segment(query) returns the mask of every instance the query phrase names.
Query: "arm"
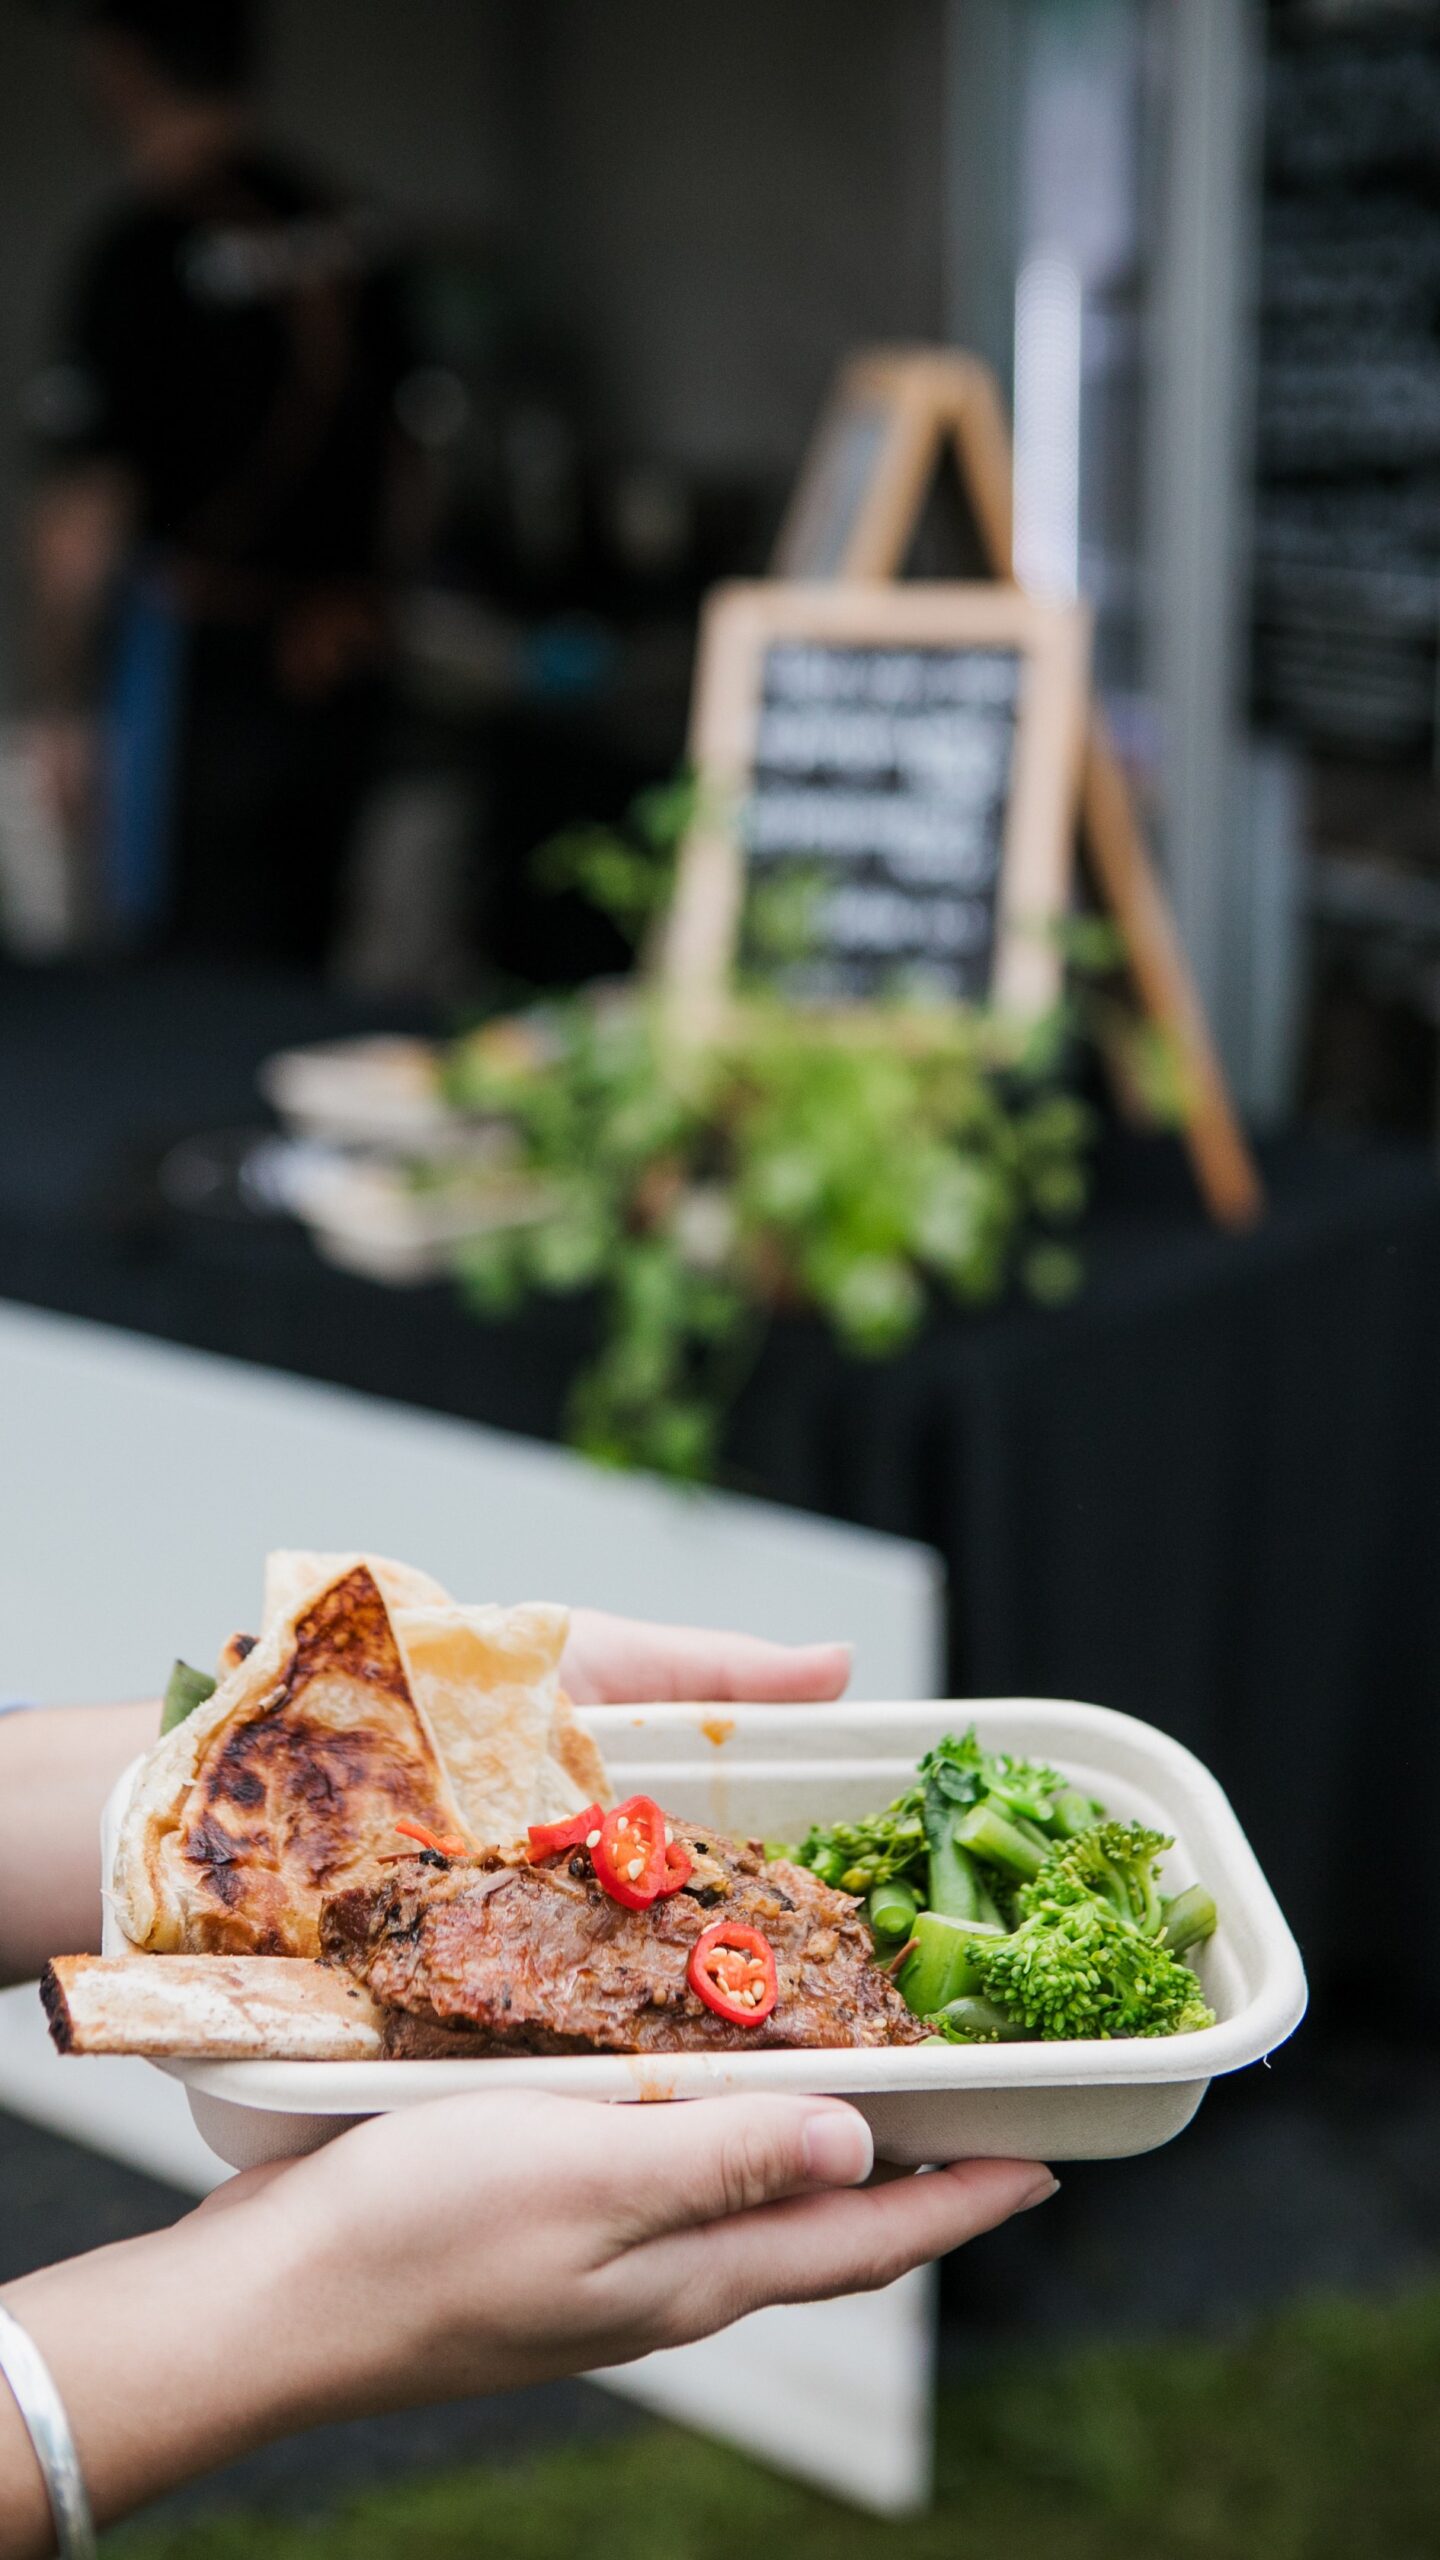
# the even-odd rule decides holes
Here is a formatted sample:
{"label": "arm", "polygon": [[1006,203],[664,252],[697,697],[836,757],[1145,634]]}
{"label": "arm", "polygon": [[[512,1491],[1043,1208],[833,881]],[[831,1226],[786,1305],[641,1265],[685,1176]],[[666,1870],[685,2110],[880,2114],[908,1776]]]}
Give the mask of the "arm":
{"label": "arm", "polygon": [[[861,2189],[873,2163],[869,2128],[849,2106],[816,2097],[723,2098],[676,2106],[609,2106],[534,2093],[453,2098],[372,2120],[306,2160],[240,2177],[169,2231],[95,2253],[7,2287],[3,2299],[38,2343],[66,2405],[97,2521],[103,2524],[195,2474],[308,2425],[577,2374],[709,2334],[757,2307],[878,2287],[1048,2196],[1055,2182],[1034,2164],[986,2161]],[[51,2547],[44,2493],[19,2419],[0,2385],[0,2560],[39,2560]]]}
{"label": "arm", "polygon": [[125,1705],[42,1710],[0,1717],[0,1984],[33,1978],[51,1954],[98,1952],[100,1934],[99,1822],[105,1800],[125,1766],[154,1742],[159,1728],[159,1704],[154,1700]]}

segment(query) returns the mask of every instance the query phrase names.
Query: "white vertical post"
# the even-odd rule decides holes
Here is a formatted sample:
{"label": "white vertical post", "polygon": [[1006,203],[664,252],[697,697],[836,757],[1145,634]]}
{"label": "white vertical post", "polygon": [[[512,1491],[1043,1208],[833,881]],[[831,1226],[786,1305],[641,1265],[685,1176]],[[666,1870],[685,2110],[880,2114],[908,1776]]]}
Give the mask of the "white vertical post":
{"label": "white vertical post", "polygon": [[1149,674],[1160,716],[1163,849],[1180,930],[1222,1053],[1242,1092],[1247,1079],[1244,929],[1249,910],[1243,752],[1243,695],[1246,664],[1253,244],[1258,215],[1257,118],[1260,25],[1257,0],[1170,0],[1160,13],[1165,45],[1166,118],[1158,176],[1158,242],[1150,373],[1149,498]]}
{"label": "white vertical post", "polygon": [[1069,257],[1043,248],[1024,260],[1015,289],[1014,490],[1014,564],[1017,581],[1027,592],[1049,602],[1073,602],[1079,593],[1080,545],[1080,459],[1083,290],[1081,276]]}

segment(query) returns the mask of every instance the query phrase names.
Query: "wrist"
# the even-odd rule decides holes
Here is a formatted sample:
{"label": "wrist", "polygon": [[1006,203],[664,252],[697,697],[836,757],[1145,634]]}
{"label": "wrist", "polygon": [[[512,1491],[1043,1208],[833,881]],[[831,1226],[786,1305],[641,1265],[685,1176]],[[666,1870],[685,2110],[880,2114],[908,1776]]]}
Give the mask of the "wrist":
{"label": "wrist", "polygon": [[276,2433],[373,2414],[407,2399],[441,2396],[421,2379],[433,2369],[427,2320],[428,2294],[404,2265],[400,2246],[374,2218],[333,2210],[319,2160],[280,2174],[253,2199],[254,2229],[244,2244],[270,2271],[272,2297],[274,2429]]}
{"label": "wrist", "polygon": [[242,2202],[220,2215],[187,2215],[177,2226],[46,2270],[5,2288],[4,2302],[39,2347],[64,2403],[96,2522],[102,2525],[182,2482],[308,2422],[290,2403],[287,2350],[295,2324],[294,2299],[287,2299],[286,2268],[268,2256]]}

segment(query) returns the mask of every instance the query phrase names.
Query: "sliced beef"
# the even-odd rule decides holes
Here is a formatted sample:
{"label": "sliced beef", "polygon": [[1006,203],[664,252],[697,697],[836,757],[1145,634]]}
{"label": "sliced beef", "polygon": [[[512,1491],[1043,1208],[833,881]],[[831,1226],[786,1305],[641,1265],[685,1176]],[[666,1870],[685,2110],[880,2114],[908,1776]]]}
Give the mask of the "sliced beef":
{"label": "sliced beef", "polygon": [[[689,1887],[640,1911],[629,1911],[604,1894],[582,1849],[539,1864],[487,1855],[450,1864],[401,1860],[383,1882],[353,1886],[326,1899],[320,1941],[328,1958],[346,1966],[394,2016],[387,2049],[413,2055],[482,2051],[661,2053],[682,2050],[881,2046],[915,2042],[925,2032],[874,1961],[871,1936],[853,1900],[830,1889],[808,1872],[671,1817],[672,1829],[696,1861]],[[687,1960],[703,1929],[723,1918],[763,1931],[775,1951],[780,1994],[773,2012],[756,2028],[738,2028],[713,2013],[686,1983]]]}

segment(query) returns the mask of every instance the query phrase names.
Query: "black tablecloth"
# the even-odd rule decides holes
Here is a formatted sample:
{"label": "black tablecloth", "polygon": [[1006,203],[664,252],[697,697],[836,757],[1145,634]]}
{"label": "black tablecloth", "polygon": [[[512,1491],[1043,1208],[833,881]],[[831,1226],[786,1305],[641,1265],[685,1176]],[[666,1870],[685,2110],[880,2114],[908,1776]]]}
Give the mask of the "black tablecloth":
{"label": "black tablecloth", "polygon": [[[1258,1231],[1237,1240],[1207,1227],[1170,1143],[1115,1140],[1104,1154],[1081,1299],[1057,1314],[1016,1307],[941,1322],[896,1362],[845,1362],[814,1326],[777,1328],[737,1412],[727,1463],[731,1482],[778,1499],[929,1541],[950,1576],[950,1680],[958,1694],[1050,1693],[1098,1699],[1157,1721],[1208,1759],[1229,1786],[1318,1970],[1329,1985],[1374,1980],[1377,2003],[1437,2002],[1419,1838],[1440,1784],[1440,1189],[1425,1157],[1402,1149],[1292,1136],[1264,1151],[1272,1210]],[[388,1290],[325,1268],[293,1229],[179,1219],[158,1209],[146,1173],[164,1143],[189,1130],[256,1119],[255,1065],[273,1046],[376,1022],[376,1014],[299,981],[148,969],[121,975],[0,970],[0,1293],[537,1435],[560,1432],[567,1381],[588,1340],[585,1310],[549,1305],[497,1328],[475,1324],[444,1289]]]}

